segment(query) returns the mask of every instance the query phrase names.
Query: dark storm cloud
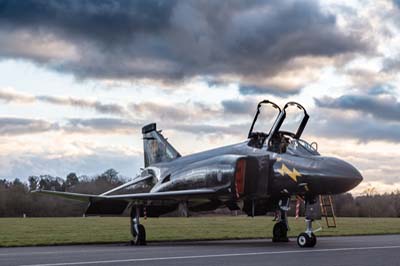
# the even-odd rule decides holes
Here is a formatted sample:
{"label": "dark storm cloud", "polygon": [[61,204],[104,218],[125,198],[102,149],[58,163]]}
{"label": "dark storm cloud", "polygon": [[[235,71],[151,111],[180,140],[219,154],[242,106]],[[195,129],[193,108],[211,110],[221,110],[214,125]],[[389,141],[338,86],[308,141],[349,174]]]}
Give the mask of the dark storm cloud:
{"label": "dark storm cloud", "polygon": [[383,97],[379,97],[367,95],[344,95],[337,98],[326,97],[319,99],[315,99],[315,102],[318,107],[328,108],[342,110],[352,110],[361,112],[365,114],[370,114],[377,118],[384,120],[395,121],[400,121],[400,103],[395,96],[391,96],[387,95]]}
{"label": "dark storm cloud", "polygon": [[[30,1],[0,1],[0,56],[5,57],[29,59],[60,71],[71,72],[79,78],[114,78],[118,79],[145,78],[172,80],[204,75],[216,78],[225,75],[235,75],[252,81],[274,75],[284,68],[290,60],[300,56],[333,56],[345,53],[363,51],[367,49],[357,36],[350,36],[338,29],[335,16],[322,11],[317,1],[148,1],[72,1]],[[59,52],[58,41],[70,48],[71,54]],[[21,46],[20,36],[24,36],[24,40],[29,40]]]}
{"label": "dark storm cloud", "polygon": [[9,117],[2,117],[0,120],[0,135],[19,135],[28,134],[41,133],[53,130],[59,129],[58,124],[49,122],[44,120],[36,119],[15,118]]}

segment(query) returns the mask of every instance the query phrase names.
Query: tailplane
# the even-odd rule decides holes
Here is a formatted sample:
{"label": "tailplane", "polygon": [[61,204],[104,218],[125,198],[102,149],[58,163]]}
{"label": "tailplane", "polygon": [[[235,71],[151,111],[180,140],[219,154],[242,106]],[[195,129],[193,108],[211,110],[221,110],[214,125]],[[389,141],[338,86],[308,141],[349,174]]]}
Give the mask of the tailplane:
{"label": "tailplane", "polygon": [[167,141],[161,133],[161,131],[157,131],[155,123],[145,125],[142,129],[144,148],[144,161],[145,167],[157,163],[163,162],[170,161],[177,158],[181,156],[177,150]]}

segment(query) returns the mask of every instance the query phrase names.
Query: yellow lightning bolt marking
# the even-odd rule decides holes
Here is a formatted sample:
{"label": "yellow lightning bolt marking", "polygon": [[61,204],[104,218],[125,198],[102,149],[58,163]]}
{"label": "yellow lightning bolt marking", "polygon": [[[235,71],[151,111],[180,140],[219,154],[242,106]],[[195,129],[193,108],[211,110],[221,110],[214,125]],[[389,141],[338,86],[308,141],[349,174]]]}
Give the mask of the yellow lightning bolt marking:
{"label": "yellow lightning bolt marking", "polygon": [[282,166],[278,171],[283,177],[286,174],[293,180],[296,182],[297,182],[297,177],[300,177],[301,175],[294,167],[292,172],[285,164],[282,164]]}

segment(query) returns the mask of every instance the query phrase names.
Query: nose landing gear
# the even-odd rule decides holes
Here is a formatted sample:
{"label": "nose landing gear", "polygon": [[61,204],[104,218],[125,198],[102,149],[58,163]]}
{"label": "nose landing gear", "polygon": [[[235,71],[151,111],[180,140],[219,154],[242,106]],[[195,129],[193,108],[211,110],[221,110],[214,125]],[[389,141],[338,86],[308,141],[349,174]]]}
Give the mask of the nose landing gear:
{"label": "nose landing gear", "polygon": [[310,198],[305,200],[306,208],[305,218],[306,226],[306,231],[298,235],[297,239],[297,243],[300,247],[304,248],[305,247],[313,247],[317,244],[317,239],[314,233],[315,232],[312,227],[313,217],[317,216],[316,215],[317,208],[317,200],[313,198]]}
{"label": "nose landing gear", "polygon": [[312,229],[312,220],[310,219],[306,219],[306,222],[307,228],[305,232],[300,234],[299,235],[297,238],[297,244],[301,247],[313,247],[316,245],[317,241],[317,239]]}

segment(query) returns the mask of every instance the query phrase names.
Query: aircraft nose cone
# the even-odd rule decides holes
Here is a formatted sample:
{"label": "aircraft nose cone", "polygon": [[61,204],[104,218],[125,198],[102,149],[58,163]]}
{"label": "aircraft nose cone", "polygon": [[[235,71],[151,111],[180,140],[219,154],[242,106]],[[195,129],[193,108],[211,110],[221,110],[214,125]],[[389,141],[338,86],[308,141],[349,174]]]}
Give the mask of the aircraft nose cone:
{"label": "aircraft nose cone", "polygon": [[324,187],[329,190],[329,192],[334,194],[343,193],[348,191],[356,187],[363,179],[361,174],[355,167],[348,163],[342,160],[335,158],[326,158],[324,163],[324,167],[328,173],[326,177],[322,182]]}

